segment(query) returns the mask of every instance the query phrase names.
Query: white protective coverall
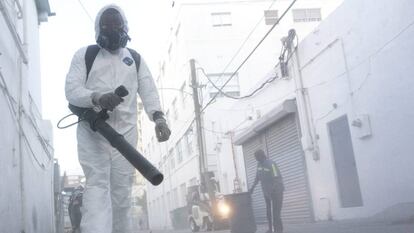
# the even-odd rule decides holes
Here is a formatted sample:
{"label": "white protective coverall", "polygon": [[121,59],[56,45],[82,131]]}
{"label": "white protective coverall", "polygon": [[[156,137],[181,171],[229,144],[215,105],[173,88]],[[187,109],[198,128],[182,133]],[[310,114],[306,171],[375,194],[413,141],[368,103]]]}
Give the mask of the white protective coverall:
{"label": "white protective coverall", "polygon": [[[77,126],[78,157],[86,178],[86,184],[83,201],[81,228],[81,233],[131,233],[131,221],[129,212],[131,204],[131,190],[135,168],[102,136],[91,130],[89,124],[84,121]],[[86,83],[86,71],[85,58],[86,46],[77,51],[73,57],[69,71],[67,75],[65,88],[67,100],[73,105],[81,107],[94,107],[91,96],[93,92],[104,93],[113,92],[118,86],[123,85],[127,88],[129,95],[123,98],[123,102],[115,108],[113,112],[109,112],[109,118],[106,122],[110,125],[128,141],[133,146],[137,145],[137,92],[141,98],[146,112],[151,120],[154,112],[161,111],[158,93],[149,69],[142,58],[138,75],[137,75],[135,63],[128,65],[122,61],[126,56],[133,60],[132,56],[126,48],[121,48],[112,53],[101,48],[94,61]],[[99,34],[99,22],[102,14],[106,9],[111,8],[118,10],[124,19],[125,31],[127,31],[127,21],[121,9],[113,4],[105,7],[98,13],[95,24],[96,38]]]}

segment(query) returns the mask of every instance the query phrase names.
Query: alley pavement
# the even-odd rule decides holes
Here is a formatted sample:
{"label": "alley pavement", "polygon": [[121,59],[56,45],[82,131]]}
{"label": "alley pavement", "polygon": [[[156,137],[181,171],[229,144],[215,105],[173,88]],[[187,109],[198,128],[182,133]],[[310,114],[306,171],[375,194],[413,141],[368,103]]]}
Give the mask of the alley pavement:
{"label": "alley pavement", "polygon": [[[335,221],[326,221],[303,224],[285,224],[285,229],[284,233],[414,233],[414,203],[402,203],[371,217],[367,218],[349,220]],[[192,231],[188,230],[149,230],[138,232],[141,233],[189,233]],[[258,225],[256,233],[265,233],[267,229],[267,225]],[[214,231],[214,233],[230,233],[230,230],[225,230],[223,231]],[[232,232],[236,233],[240,232]]]}
{"label": "alley pavement", "polygon": [[[323,223],[304,224],[290,225],[286,225],[284,233],[414,233],[414,222],[408,223],[388,224],[390,223],[352,223],[330,222],[321,222]],[[150,230],[138,232],[141,233],[190,233],[190,230]],[[255,233],[265,233],[267,228],[263,225],[260,225]],[[223,231],[214,231],[214,233],[230,233],[230,230],[225,230]]]}

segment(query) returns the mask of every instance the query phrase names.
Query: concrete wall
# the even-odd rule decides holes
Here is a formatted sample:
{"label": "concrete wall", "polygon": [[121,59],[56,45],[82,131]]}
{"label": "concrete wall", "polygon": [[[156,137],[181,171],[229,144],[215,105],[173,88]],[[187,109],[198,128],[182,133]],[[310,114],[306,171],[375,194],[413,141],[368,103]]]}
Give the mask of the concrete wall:
{"label": "concrete wall", "polygon": [[[160,74],[156,79],[163,103],[164,112],[168,112],[172,134],[170,140],[160,144],[156,141],[154,134],[153,123],[149,122],[146,115],[142,118],[143,151],[166,175],[165,181],[158,187],[148,186],[148,195],[150,226],[154,228],[171,228],[169,211],[175,208],[183,206],[184,196],[179,193],[177,198],[168,198],[168,192],[172,195],[173,190],[184,183],[189,187],[189,180],[199,176],[198,156],[196,132],[194,127],[192,138],[192,153],[183,152],[183,161],[177,165],[177,157],[175,168],[171,169],[169,161],[168,151],[175,148],[191,125],[194,115],[189,63],[192,58],[196,60],[196,66],[203,69],[208,73],[222,73],[228,62],[236,55],[235,58],[224,72],[232,73],[268,30],[271,26],[260,20],[273,1],[178,1],[171,12],[173,16],[170,37],[166,46],[165,56],[160,63]],[[209,170],[215,171],[224,193],[232,193],[234,189],[235,168],[229,131],[236,131],[242,129],[248,117],[254,117],[258,114],[254,111],[244,114],[228,111],[236,101],[225,98],[219,98],[217,102],[210,106],[204,115],[204,132],[208,157]],[[319,22],[301,23],[294,23],[290,11],[281,23],[270,35],[246,64],[239,72],[239,86],[241,95],[247,94],[257,82],[277,63],[280,50],[280,38],[285,35],[287,30],[295,26],[302,36],[307,34],[320,23]],[[299,1],[293,9],[302,8],[322,8],[322,19],[326,18],[329,14],[341,1],[315,1]],[[232,27],[213,27],[211,14],[215,12],[231,12]],[[246,191],[244,168],[240,147],[235,149],[236,165],[242,188]],[[279,17],[291,2],[281,0],[275,2],[271,9],[278,9]],[[210,98],[208,86],[198,89],[202,94],[202,104],[206,104]],[[209,84],[201,70],[196,70],[200,85]],[[174,118],[172,103],[175,99],[177,116]],[[235,54],[245,40],[246,42],[240,52]],[[185,82],[184,94],[180,89]],[[252,106],[242,107],[251,110]],[[245,38],[253,31],[248,40]]]}
{"label": "concrete wall", "polygon": [[[414,45],[412,41],[414,30],[413,3],[407,0],[389,1],[368,1],[348,0],[300,43],[298,51],[304,86],[309,94],[309,101],[311,125],[310,130],[313,134],[319,148],[319,160],[314,160],[312,151],[307,150],[306,140],[302,140],[306,156],[311,192],[316,220],[356,218],[370,216],[399,203],[414,202],[414,189],[412,185],[414,178],[411,174],[413,159],[411,155],[414,148],[411,141],[414,135],[414,125],[411,120],[414,113],[412,96],[414,84],[411,75],[413,68],[411,64],[414,57],[411,51]],[[348,116],[353,146],[362,194],[363,206],[352,208],[342,208],[340,204],[336,175],[327,123],[345,114]],[[255,110],[259,110],[264,113],[275,107],[283,99],[295,96],[295,87],[292,78],[275,82],[253,99],[239,103],[234,108],[251,104]],[[369,118],[370,128],[364,123],[361,128],[352,126],[353,120]],[[298,66],[294,57],[290,62],[291,78],[297,74]],[[267,106],[260,106],[266,104],[267,100],[274,101]],[[307,132],[310,128],[302,128],[302,132]],[[303,116],[300,125],[305,125]]]}
{"label": "concrete wall", "polygon": [[[22,232],[31,233],[44,232],[49,233],[54,232],[53,185],[53,158],[51,126],[49,122],[42,119],[40,112],[40,85],[38,31],[38,13],[34,1],[25,1],[23,7],[23,18],[18,20],[15,8],[11,7],[12,2],[8,1],[6,9],[10,16],[10,20],[16,29],[22,42],[26,44],[28,63],[23,64],[6,22],[3,13],[0,17],[0,29],[2,33],[0,37],[0,67],[1,81],[0,108],[2,109],[0,143],[0,185],[1,189],[0,196],[0,228],[2,232]],[[19,105],[21,112],[19,116]]]}
{"label": "concrete wall", "polygon": [[[321,159],[318,163],[308,159],[310,177],[315,207],[320,205],[320,198],[325,197],[331,199],[333,216],[337,218],[348,218],[371,215],[397,203],[414,201],[414,178],[410,173],[414,161],[411,155],[414,148],[410,142],[414,135],[414,125],[411,118],[414,114],[412,95],[414,88],[414,83],[410,76],[413,71],[411,63],[414,57],[410,50],[414,45],[411,38],[414,34],[414,27],[410,26],[414,20],[412,13],[414,5],[411,1],[353,1],[349,0],[328,20],[321,25],[317,31],[304,40],[300,47],[300,56],[303,66],[310,62],[302,71],[306,86],[316,86],[309,91],[316,133],[320,136],[319,144]],[[332,162],[329,140],[325,124],[343,114],[347,114],[351,122],[366,114],[370,120],[372,135],[365,139],[359,137],[361,129],[351,126],[351,131],[357,167],[360,179],[364,206],[359,208],[339,208],[338,203],[338,196]],[[328,49],[320,53],[323,48],[334,40],[339,40]],[[316,209],[316,216],[321,218],[322,213]],[[333,110],[332,104],[338,104],[337,108]],[[321,81],[326,83],[317,86]],[[310,63],[312,57],[316,58]],[[336,27],[341,22],[341,27]]]}

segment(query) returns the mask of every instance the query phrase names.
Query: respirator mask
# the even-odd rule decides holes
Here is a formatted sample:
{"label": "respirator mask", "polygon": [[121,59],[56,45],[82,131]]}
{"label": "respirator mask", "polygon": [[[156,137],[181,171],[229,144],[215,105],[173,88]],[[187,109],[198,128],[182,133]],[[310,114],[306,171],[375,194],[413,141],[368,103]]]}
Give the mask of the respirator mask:
{"label": "respirator mask", "polygon": [[96,43],[103,48],[113,51],[117,50],[117,49],[126,47],[126,45],[130,38],[124,28],[124,24],[121,14],[116,10],[111,8],[105,11],[102,15],[99,25],[100,29],[99,34]]}

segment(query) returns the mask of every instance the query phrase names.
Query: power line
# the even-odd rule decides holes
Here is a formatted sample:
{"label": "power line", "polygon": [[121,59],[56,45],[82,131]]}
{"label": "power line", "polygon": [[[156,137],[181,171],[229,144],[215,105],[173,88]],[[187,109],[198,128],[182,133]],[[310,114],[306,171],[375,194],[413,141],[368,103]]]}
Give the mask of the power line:
{"label": "power line", "polygon": [[[406,26],[394,36],[380,47],[359,63],[355,65],[347,71],[341,73],[329,80],[318,83],[308,87],[307,89],[312,89],[316,87],[321,86],[336,80],[337,79],[344,76],[349,71],[353,70],[366,62],[368,62],[371,67],[371,59],[376,56],[387,46],[394,41],[400,36],[407,30],[414,25],[414,21],[413,21]],[[319,121],[327,117],[338,108],[343,105],[347,103],[353,95],[360,91],[367,81],[371,75],[371,71],[368,72],[368,73],[357,88],[351,91],[350,95],[344,102],[339,105],[337,105],[324,114],[317,118],[315,121]],[[291,94],[292,93],[288,93],[288,94],[282,97],[283,98]],[[207,76],[202,68],[200,68],[206,76]],[[288,59],[288,61],[291,57],[291,55]],[[209,80],[213,85],[214,87],[214,84]],[[275,101],[272,101],[268,103],[271,103]]]}
{"label": "power line", "polygon": [[[23,109],[23,112],[30,121],[30,122],[38,135],[40,141],[42,145],[48,153],[48,148],[48,147],[52,149],[54,152],[54,148],[50,143],[45,137],[41,135],[41,131],[39,125],[38,125],[36,120],[37,118],[33,112],[32,110],[32,106],[38,107],[34,104],[34,101],[31,96],[30,98],[31,106],[29,109],[30,114],[27,114]],[[49,153],[48,154],[51,159],[53,156],[53,155]],[[39,114],[39,118],[42,118],[41,114],[40,116]],[[36,109],[38,113],[40,112]]]}
{"label": "power line", "polygon": [[[233,56],[222,72],[220,77],[222,77],[222,76],[242,49],[247,42],[248,40],[263,20],[265,17],[266,16],[262,16],[258,23],[255,26],[250,32],[243,42],[242,44]],[[185,125],[186,124],[191,121],[190,126],[192,126],[195,120],[195,117],[192,117],[185,121]],[[282,17],[278,19],[278,21],[274,24],[270,30],[265,36],[262,40],[264,40],[270,32],[280,20],[285,15],[282,15]],[[268,8],[268,11],[273,6],[276,1],[277,0],[274,0],[270,5]],[[204,108],[201,110],[201,114],[203,112]],[[257,45],[255,49],[257,49],[258,46]],[[260,45],[260,44],[262,41],[258,44]],[[214,98],[218,96],[216,94],[216,96]],[[297,0],[293,1],[295,2]],[[290,5],[289,9],[291,7]],[[246,61],[248,59],[247,57]]]}
{"label": "power line", "polygon": [[[254,32],[255,32],[258,27],[262,22],[265,17],[264,15],[263,15],[258,22],[253,28],[247,36],[241,45],[236,52],[232,57],[223,70],[220,75],[219,78],[223,77],[223,75],[228,68],[229,67],[240,52],[250,38],[253,33]],[[270,5],[267,10],[270,10],[274,4],[277,0],[273,0],[271,4]]]}
{"label": "power line", "polygon": [[226,135],[226,133],[224,132],[218,131],[212,130],[214,129],[210,129],[203,127],[202,128],[203,130],[216,134]]}
{"label": "power line", "polygon": [[[355,69],[366,62],[370,63],[372,58],[378,55],[384,48],[397,39],[407,30],[414,25],[414,21],[412,21],[400,31],[396,34],[389,40],[386,42],[376,50],[365,58],[360,62],[347,70],[337,75],[329,80],[323,81],[313,85],[307,87],[307,89],[311,89],[317,87],[322,86],[342,77],[348,73],[348,72],[353,70]],[[302,66],[301,69],[303,68]]]}
{"label": "power line", "polygon": [[[279,67],[281,68],[282,76],[283,77],[287,76],[287,68],[286,66],[288,61],[292,58],[293,54],[289,48],[292,46],[290,45],[295,37],[297,37],[296,38],[298,42],[298,37],[294,31],[290,30],[288,38],[282,43],[278,64],[274,67],[275,70],[278,66]],[[211,80],[209,76],[202,67],[199,67],[198,70],[201,70],[213,87],[224,96],[229,98],[238,100],[247,98],[251,97],[266,86],[266,84],[268,84],[274,81],[278,78],[279,78],[277,72],[274,77],[269,78],[257,88],[251,92],[251,93],[244,96],[238,97],[240,96],[234,96],[230,95],[225,92],[220,88]],[[285,55],[287,51],[288,52],[288,56],[285,60]],[[222,77],[222,73],[218,80]],[[296,46],[295,49],[296,51]]]}
{"label": "power line", "polygon": [[[284,12],[281,16],[273,25],[269,30],[263,37],[255,47],[244,60],[233,73],[229,78],[223,85],[220,89],[221,92],[224,88],[243,66],[247,61],[253,54],[257,49],[263,42],[271,32],[279,23],[285,16],[287,13],[296,2],[298,0],[293,0],[292,2]],[[215,99],[216,99],[220,92],[217,92],[210,100],[201,110],[202,113]]]}
{"label": "power line", "polygon": [[[228,94],[225,92],[220,88],[210,79],[208,75],[205,71],[203,67],[199,67],[199,68],[196,69],[201,70],[207,79],[209,83],[211,83],[214,88],[220,92],[223,96],[234,99],[238,100],[247,98],[251,97],[256,94],[256,93],[262,89],[268,84],[274,81],[279,78],[277,72],[274,77],[270,77],[257,88],[251,92],[251,93],[241,97],[232,96]],[[283,58],[286,50],[287,50],[285,46],[284,45],[282,46],[281,57],[283,56]],[[285,64],[292,58],[293,54],[291,52],[284,63]],[[274,68],[274,69],[281,66],[281,61],[279,61],[279,62]]]}
{"label": "power line", "polygon": [[158,90],[167,90],[178,91],[184,94],[186,94],[192,96],[193,94],[189,92],[176,88],[172,88],[166,87],[167,88],[161,87],[163,88],[158,88]]}
{"label": "power line", "polygon": [[[206,105],[201,109],[201,113],[203,113],[206,108],[216,99],[218,95],[224,88],[227,84],[247,61],[255,51],[267,37],[270,33],[279,23],[285,16],[287,13],[292,7],[297,0],[293,0],[293,1],[284,12],[281,16],[274,24],[259,42],[246,58],[236,70],[229,78],[224,84],[221,88],[218,88],[219,92],[214,95]],[[195,119],[195,115],[187,120],[186,119],[186,123],[191,121],[190,125],[194,124]],[[266,82],[263,84],[261,85],[266,85]],[[225,71],[221,74],[222,75],[223,75]],[[289,95],[284,95],[287,96]]]}
{"label": "power line", "polygon": [[221,90],[221,88],[217,87],[217,86],[209,77],[205,71],[204,68],[200,67],[196,69],[198,69],[201,70],[206,77],[208,81],[212,84],[212,86],[216,89],[223,95],[229,98],[235,99],[238,100],[247,98],[251,97],[266,86],[266,84],[268,84],[274,81],[278,78],[278,77],[277,73],[275,76],[269,78],[264,82],[257,88],[249,94],[241,97],[233,96],[232,96]]}
{"label": "power line", "polygon": [[[333,112],[340,107],[344,105],[350,101],[354,95],[355,94],[359,92],[366,83],[367,81],[371,76],[371,59],[373,56],[374,55],[370,55],[368,58],[368,60],[369,70],[364,78],[360,83],[358,87],[351,91],[345,100],[340,104],[335,104],[332,109],[331,109],[322,115],[315,119],[315,122],[319,122],[319,121],[324,119],[330,115]],[[365,62],[365,59],[364,62],[362,62],[353,67],[354,70],[354,68],[359,66]]]}
{"label": "power line", "polygon": [[336,105],[331,109],[316,119],[314,120],[317,122],[324,119],[337,109],[345,104],[349,101],[350,101],[352,97],[362,89],[362,87],[366,85],[367,81],[371,76],[371,59],[381,53],[383,49],[397,39],[407,30],[414,25],[414,21],[413,21],[410,23],[400,31],[396,34],[389,40],[380,47],[359,63],[354,66],[343,73],[340,74],[334,78],[328,81],[323,82],[319,84],[311,86],[310,88],[316,87],[322,85],[323,85],[331,81],[333,81],[358,67],[366,62],[368,62],[369,67],[369,71],[365,77],[361,82],[359,86],[350,92],[347,98],[344,102],[339,105]]}
{"label": "power line", "polygon": [[86,14],[92,23],[93,22],[95,21],[93,19],[84,5],[81,0],[78,0],[79,3],[83,10]]}
{"label": "power line", "polygon": [[238,127],[237,125],[234,129],[232,129],[227,132],[215,131],[217,130],[210,129],[203,127],[201,128],[204,130],[210,132],[214,134],[218,134],[224,136],[228,135],[228,132],[239,132],[244,130],[248,128],[249,127],[240,128],[242,129],[237,129],[239,126],[246,122],[247,121],[244,121],[240,123]]}
{"label": "power line", "polygon": [[[254,31],[256,31],[256,30],[265,17],[264,15],[263,15],[258,22],[250,32],[245,39],[234,55],[232,57],[223,70],[220,77],[222,77],[225,72],[237,56],[250,38]],[[191,121],[190,126],[190,128],[193,124],[195,120],[195,118],[193,117],[184,121],[184,124],[187,125],[187,123]],[[268,9],[269,11],[277,0],[275,0],[269,5]],[[158,88],[161,89],[170,89],[168,88]],[[84,7],[85,12],[87,13],[86,9]],[[81,1],[80,4],[82,5]],[[189,92],[188,94],[190,94]],[[186,130],[188,130],[187,128]]]}
{"label": "power line", "polygon": [[[17,103],[17,102],[10,93],[3,75],[1,71],[0,74],[0,79],[2,82],[0,86],[6,99],[10,112],[16,123],[17,128],[21,133],[21,135],[23,138],[33,158],[42,170],[46,170],[46,168],[45,164],[41,163],[37,157],[31,145],[27,135],[23,128],[22,124],[18,118],[18,111],[16,110],[14,105],[19,103]],[[40,133],[36,127],[37,126],[33,125],[38,137],[40,143],[44,151],[47,155],[49,158],[49,160],[46,165],[49,166],[53,159],[53,156],[47,148],[48,147],[44,144],[45,139]],[[32,121],[30,117],[23,109],[22,113]]]}

